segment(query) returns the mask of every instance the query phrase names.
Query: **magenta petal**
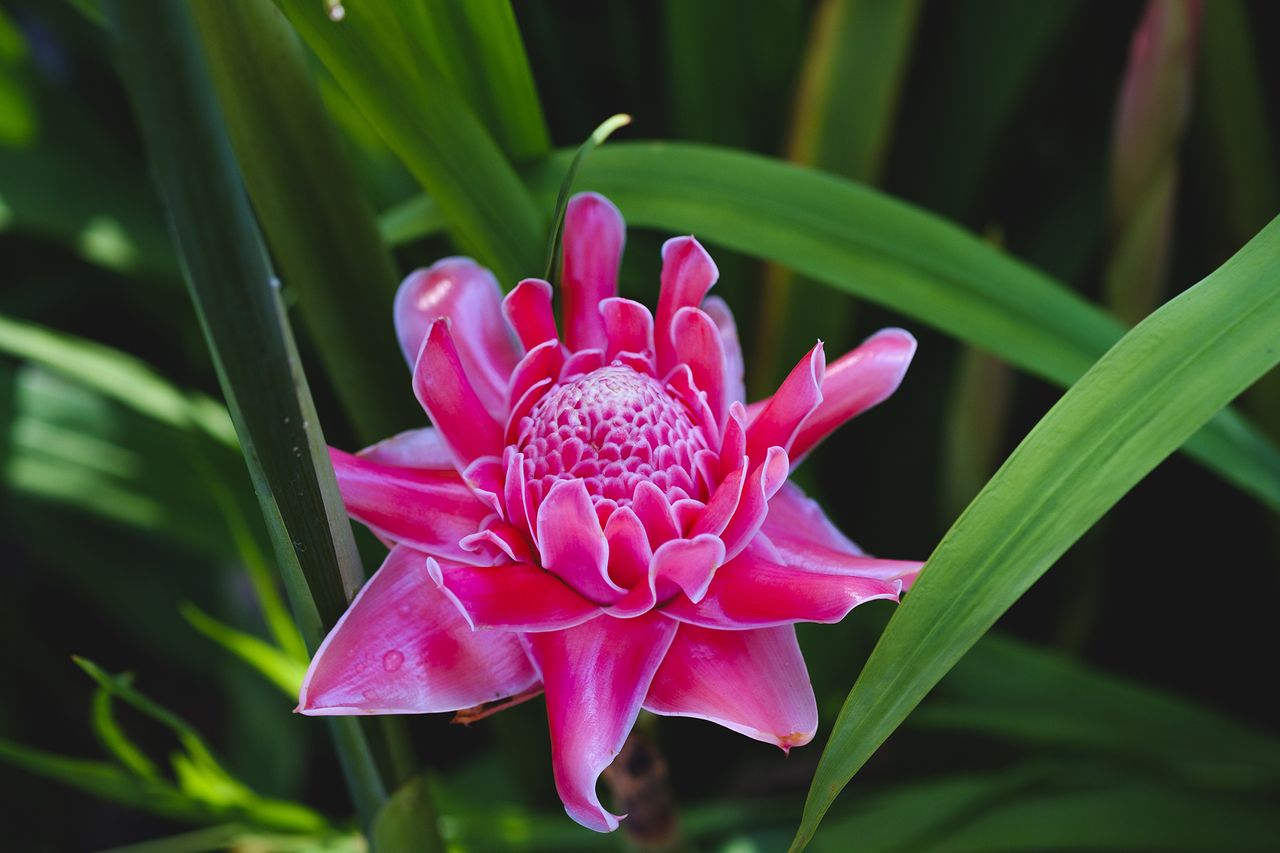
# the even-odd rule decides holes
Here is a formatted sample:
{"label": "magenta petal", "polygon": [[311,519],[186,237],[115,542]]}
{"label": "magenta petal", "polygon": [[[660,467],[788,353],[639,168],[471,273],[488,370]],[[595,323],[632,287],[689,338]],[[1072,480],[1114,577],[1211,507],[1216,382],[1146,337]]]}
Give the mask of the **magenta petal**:
{"label": "magenta petal", "polygon": [[820,341],[793,369],[774,395],[754,408],[747,430],[747,451],[753,462],[762,461],[768,448],[777,446],[789,451],[802,424],[822,403],[825,362],[822,343]]}
{"label": "magenta petal", "polygon": [[682,624],[651,685],[643,708],[657,714],[707,719],[746,736],[787,749],[810,742],[816,730],[818,717],[815,697],[793,627],[783,626],[751,630],[723,631]]}
{"label": "magenta petal", "polygon": [[678,360],[689,365],[695,385],[707,394],[707,403],[714,417],[718,429],[725,424],[730,400],[726,377],[727,370],[725,353],[719,331],[711,317],[696,307],[680,308],[674,316],[671,327],[672,341]]}
{"label": "magenta petal", "polygon": [[552,300],[552,286],[543,279],[523,279],[503,300],[502,310],[508,322],[527,351],[544,342],[558,339]]}
{"label": "magenta petal", "polygon": [[444,259],[425,269],[415,271],[404,280],[397,293],[394,308],[396,331],[406,359],[413,369],[430,326],[438,319],[448,319],[456,338],[460,361],[472,385],[488,410],[495,414],[501,411],[505,401],[506,381],[517,360],[518,351],[502,318],[502,292],[493,274],[469,258],[455,257]]}
{"label": "magenta petal", "polygon": [[633,497],[632,508],[644,527],[651,546],[655,549],[665,542],[678,536],[679,532],[670,503],[660,489],[653,482],[643,481],[637,485]]}
{"label": "magenta petal", "polygon": [[493,510],[476,496],[454,470],[435,470],[397,467],[386,465],[330,448],[330,453],[342,498],[349,514],[381,535],[395,542],[403,542],[427,553],[473,563],[477,558],[461,549],[460,540],[476,532]]}
{"label": "magenta petal", "polygon": [[639,584],[647,582],[653,552],[648,541],[644,526],[634,511],[629,507],[620,507],[612,513],[605,526],[605,535],[608,546],[608,562],[610,576],[616,584],[625,589],[631,589]]}
{"label": "magenta petal", "polygon": [[585,598],[600,604],[615,602],[624,591],[608,577],[608,545],[585,484],[581,479],[555,481],[537,510],[537,540],[544,568],[556,575]]}
{"label": "magenta petal", "polygon": [[429,426],[400,433],[362,450],[358,454],[361,458],[380,463],[402,467],[429,469],[455,469],[452,456],[438,431]]}
{"label": "magenta petal", "polygon": [[485,407],[464,370],[452,335],[446,321],[437,321],[429,330],[414,371],[413,386],[416,395],[452,453],[456,465],[460,471],[477,457],[501,454],[503,446],[502,428]]}
{"label": "magenta petal", "polygon": [[916,341],[907,331],[891,328],[882,330],[869,338],[860,346],[828,365],[822,383],[822,402],[804,422],[792,445],[791,454],[794,463],[798,463],[803,456],[843,423],[887,399],[899,387],[916,349]]}
{"label": "magenta petal", "polygon": [[671,341],[671,328],[675,315],[681,308],[698,306],[719,277],[718,269],[708,253],[694,237],[689,236],[667,239],[662,248],[661,287],[655,321],[655,343],[659,376],[664,375],[676,365],[676,356]]}
{"label": "magenta petal", "polygon": [[772,561],[768,549],[754,543],[741,554],[718,569],[704,598],[696,604],[681,596],[669,603],[662,612],[676,619],[710,628],[731,629],[765,627],[802,621],[826,623],[838,622],[854,607],[866,601],[877,599],[897,600],[902,585],[900,581],[822,572],[808,572]]}
{"label": "magenta petal", "polygon": [[552,744],[553,768],[557,790],[570,817],[584,826],[600,832],[616,830],[620,818],[603,809],[595,789],[598,777],[617,755],[637,717],[654,676],[676,632],[676,623],[653,612],[633,619],[598,619],[565,631],[526,635],[531,657],[542,672]]}
{"label": "magenta petal", "polygon": [[704,533],[691,539],[677,539],[666,542],[655,551],[652,561],[652,569],[659,597],[667,597],[679,590],[695,604],[705,595],[717,568],[723,563],[725,556],[725,546],[718,537]]}
{"label": "magenta petal", "polygon": [[770,499],[768,515],[762,529],[777,550],[799,549],[808,544],[826,549],[842,551],[852,555],[863,555],[862,549],[842,532],[828,517],[816,501],[809,497],[794,483],[788,482]]}
{"label": "magenta petal", "polygon": [[474,632],[427,574],[426,556],[403,546],[393,549],[377,573],[366,583],[313,657],[302,686],[298,711],[310,715],[446,712],[471,707],[519,693],[539,681],[516,635],[505,632]]}
{"label": "magenta petal", "polygon": [[559,630],[586,622],[600,615],[600,608],[580,596],[552,574],[528,564],[508,564],[480,567],[433,560],[428,561],[428,571],[469,623],[476,628],[500,628],[508,631],[531,632]]}
{"label": "magenta petal", "polygon": [[531,348],[520,361],[511,375],[508,388],[508,398],[511,412],[515,409],[529,389],[545,379],[555,380],[564,366],[565,358],[563,347],[555,340],[547,340]]}
{"label": "magenta petal", "polygon": [[743,402],[745,398],[745,387],[744,383],[745,363],[733,314],[724,300],[716,296],[709,296],[703,301],[702,309],[714,322],[719,332],[726,361],[726,385],[729,402]]}
{"label": "magenta petal", "polygon": [[604,348],[606,344],[604,322],[598,309],[599,302],[617,294],[617,276],[625,240],[625,224],[617,208],[605,198],[595,193],[580,193],[571,199],[566,209],[563,234],[563,311],[566,343],[571,351],[589,348]]}
{"label": "magenta petal", "polygon": [[605,352],[606,363],[622,352],[642,354],[653,352],[653,318],[647,307],[635,301],[613,296],[600,302],[599,309],[603,319],[607,344]]}
{"label": "magenta petal", "polygon": [[788,455],[780,447],[770,447],[766,453],[765,459],[753,469],[744,482],[740,498],[731,518],[719,535],[725,545],[726,559],[731,559],[739,554],[753,540],[769,513],[769,500],[783,485],[789,472]]}

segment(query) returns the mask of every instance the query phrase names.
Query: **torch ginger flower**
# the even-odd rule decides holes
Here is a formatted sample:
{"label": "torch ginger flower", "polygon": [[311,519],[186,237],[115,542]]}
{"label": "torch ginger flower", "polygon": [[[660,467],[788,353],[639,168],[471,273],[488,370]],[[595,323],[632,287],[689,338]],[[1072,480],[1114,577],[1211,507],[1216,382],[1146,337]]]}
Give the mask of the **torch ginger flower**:
{"label": "torch ginger flower", "polygon": [[816,731],[818,710],[792,623],[838,621],[862,601],[898,598],[921,564],[866,557],[798,488],[786,482],[790,468],[841,423],[887,398],[899,385],[916,345],[902,330],[885,329],[827,368],[821,342],[805,355],[771,398],[744,407],[743,360],[731,314],[722,300],[705,297],[719,275],[711,257],[692,236],[666,241],[657,312],[615,294],[625,226],[617,209],[600,195],[580,194],[568,206],[563,236],[563,338],[557,332],[549,283],[526,278],[504,298],[493,275],[468,258],[447,258],[406,278],[395,301],[395,329],[413,372],[413,390],[435,426],[403,433],[355,455],[330,451],[347,511],[388,543],[391,552],[316,653],[302,686],[299,711],[313,715],[446,712],[545,690],[556,787],[570,817],[595,831],[616,830],[619,818],[601,807],[595,782],[619,751],[640,711],[702,718],[785,749],[808,742]]}

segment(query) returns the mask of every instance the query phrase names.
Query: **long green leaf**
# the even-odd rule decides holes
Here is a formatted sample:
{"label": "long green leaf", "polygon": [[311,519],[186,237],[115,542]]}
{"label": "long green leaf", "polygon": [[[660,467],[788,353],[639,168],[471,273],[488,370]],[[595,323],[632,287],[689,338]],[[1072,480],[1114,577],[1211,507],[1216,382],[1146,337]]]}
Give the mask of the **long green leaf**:
{"label": "long green leaf", "polygon": [[310,47],[444,212],[447,228],[459,248],[490,266],[501,280],[512,283],[538,269],[545,235],[545,221],[503,153],[432,58],[407,40],[399,13],[405,11],[386,0],[366,0],[352,4],[339,24],[328,19],[323,4],[311,0],[275,0]]}
{"label": "long green leaf", "polygon": [[[708,241],[790,267],[797,272],[890,308],[986,350],[1032,374],[1063,386],[1071,384],[1124,333],[1123,324],[1049,277],[1008,256],[952,224],[858,184],[763,157],[691,144],[620,142],[601,148],[583,168],[579,186],[600,191],[614,200],[631,223],[678,233],[694,233]],[[1280,452],[1241,417],[1229,410],[1219,413],[1185,448],[1193,457],[1274,508],[1280,510]],[[528,175],[531,189],[549,207],[573,152],[561,152]],[[418,198],[412,202],[424,226],[433,221],[432,205]],[[410,233],[400,212],[395,213],[402,234]]]}
{"label": "long green leaf", "polygon": [[1147,473],[1241,391],[1280,360],[1280,218],[1212,275],[1158,310],[1127,335],[1074,385],[1023,441],[939,544],[907,599],[892,618],[845,703],[815,775],[794,849],[803,848],[839,791],[927,693],[996,620],[1078,538]]}
{"label": "long green leaf", "polygon": [[[362,572],[314,408],[261,239],[257,231],[217,109],[190,18],[179,0],[112,0],[107,5],[109,23],[186,274],[272,540],[299,627],[311,650],[317,647],[325,629],[334,624],[361,581]],[[380,769],[365,729],[354,719],[336,719],[331,725],[358,810],[367,825],[395,783],[393,771]]]}
{"label": "long green leaf", "polygon": [[411,398],[394,382],[371,381],[371,377],[402,375],[403,361],[393,335],[370,333],[388,327],[397,279],[396,268],[376,229],[371,207],[363,194],[348,155],[324,107],[301,45],[292,27],[270,0],[246,0],[229,4],[213,0],[199,0],[190,4],[249,193],[285,284],[298,294],[303,317],[318,344],[317,349],[351,420],[367,443],[405,429],[415,421]]}

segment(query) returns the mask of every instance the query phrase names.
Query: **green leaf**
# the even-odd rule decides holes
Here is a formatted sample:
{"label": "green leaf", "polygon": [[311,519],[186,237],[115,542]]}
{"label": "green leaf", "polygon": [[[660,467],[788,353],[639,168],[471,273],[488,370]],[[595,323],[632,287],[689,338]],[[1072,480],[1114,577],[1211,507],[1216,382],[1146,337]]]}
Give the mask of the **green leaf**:
{"label": "green leaf", "polygon": [[393,334],[371,334],[371,330],[388,328],[398,276],[341,140],[327,113],[293,28],[270,0],[250,0],[229,4],[213,0],[198,0],[191,7],[249,194],[285,284],[298,294],[304,321],[318,343],[317,350],[353,424],[367,444],[413,425],[417,406],[396,382],[370,381],[370,377],[402,375],[404,362]]}
{"label": "green leaf", "polygon": [[448,231],[460,250],[477,258],[494,270],[500,281],[511,283],[537,270],[545,235],[544,219],[507,159],[431,56],[407,39],[406,7],[383,0],[364,0],[348,9],[340,24],[329,20],[321,3],[310,0],[275,0],[309,46],[444,212]]}
{"label": "green leaf", "polygon": [[378,853],[426,853],[443,849],[437,817],[426,777],[419,775],[412,778],[391,796],[376,817],[370,835],[373,852]]}
{"label": "green leaf", "polygon": [[131,740],[119,725],[114,715],[112,691],[100,687],[94,694],[91,713],[91,718],[95,732],[102,743],[115,758],[130,771],[140,777],[153,780],[161,778],[159,770]]}
{"label": "green leaf", "polygon": [[557,196],[548,243],[543,278],[549,281],[558,280],[558,275],[553,279],[553,273],[559,253],[564,218],[575,179],[583,163],[593,150],[601,144],[615,131],[631,122],[631,116],[624,114],[617,114],[607,119],[596,128],[578,149],[565,174]]}
{"label": "green leaf", "polygon": [[[799,273],[887,307],[986,350],[1032,374],[1066,387],[1076,380],[1125,331],[1122,324],[1051,278],[1008,256],[956,226],[861,185],[766,158],[707,146],[660,142],[640,143],[620,142],[601,148],[583,168],[580,185],[611,197],[631,224],[697,236],[747,254],[787,266]],[[1186,451],[1226,479],[1280,510],[1280,452],[1232,410],[1220,413],[1188,443]],[[561,152],[527,176],[537,198],[553,198],[572,153]],[[414,201],[420,211],[429,210],[425,201]]]}
{"label": "green leaf", "polygon": [[307,660],[290,656],[280,649],[252,635],[229,626],[206,614],[194,605],[186,604],[180,609],[183,615],[195,629],[247,663],[279,687],[290,698],[296,700],[307,668]]}
{"label": "green leaf", "polygon": [[1150,470],[1240,392],[1280,360],[1280,293],[1275,272],[1280,262],[1280,218],[1212,275],[1158,310],[1128,334],[1076,383],[1028,435],[938,545],[913,589],[887,627],[845,703],[815,775],[794,849],[802,848],[841,789],[927,693],[999,617],[1077,539]]}

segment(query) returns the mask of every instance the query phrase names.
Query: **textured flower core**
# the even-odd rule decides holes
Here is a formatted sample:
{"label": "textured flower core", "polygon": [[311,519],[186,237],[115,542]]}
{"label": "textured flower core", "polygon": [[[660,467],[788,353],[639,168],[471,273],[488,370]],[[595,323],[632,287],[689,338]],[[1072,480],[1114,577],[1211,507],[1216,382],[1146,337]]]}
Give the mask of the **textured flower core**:
{"label": "textured flower core", "polygon": [[556,480],[582,479],[594,501],[609,499],[621,506],[629,504],[638,484],[646,481],[657,485],[670,500],[692,497],[703,498],[696,485],[695,453],[709,448],[703,432],[692,420],[685,405],[670,395],[657,380],[617,361],[552,388],[520,423],[518,445],[525,458],[525,473],[532,486],[544,494]]}

